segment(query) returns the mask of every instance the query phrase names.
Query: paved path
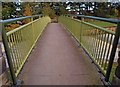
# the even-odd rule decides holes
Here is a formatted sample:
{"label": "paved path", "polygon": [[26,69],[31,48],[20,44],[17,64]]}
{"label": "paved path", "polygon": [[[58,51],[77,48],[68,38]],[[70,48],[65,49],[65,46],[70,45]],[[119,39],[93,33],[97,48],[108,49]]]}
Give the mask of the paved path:
{"label": "paved path", "polygon": [[71,38],[69,33],[65,31],[65,29],[58,23],[50,23],[46,28],[43,33],[41,37],[38,41],[35,48],[34,49],[28,59],[20,75],[19,76],[24,82],[25,85],[97,85],[101,84],[101,82],[98,76],[97,72],[90,61],[88,57],[81,48],[78,48],[75,41]]}

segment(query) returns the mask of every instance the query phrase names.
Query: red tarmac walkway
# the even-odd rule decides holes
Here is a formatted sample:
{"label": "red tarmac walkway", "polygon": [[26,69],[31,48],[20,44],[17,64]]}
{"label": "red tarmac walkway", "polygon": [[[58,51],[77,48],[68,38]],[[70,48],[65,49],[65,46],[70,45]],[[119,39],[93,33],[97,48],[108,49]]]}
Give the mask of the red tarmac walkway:
{"label": "red tarmac walkway", "polygon": [[36,45],[36,46],[33,50],[28,59],[28,60],[25,65],[19,76],[24,82],[25,85],[100,85],[101,83],[97,72],[94,66],[94,64],[92,64],[89,58],[81,48],[81,46],[79,49],[75,41],[65,29],[58,23],[50,23],[46,28],[42,34],[41,39],[40,37]]}

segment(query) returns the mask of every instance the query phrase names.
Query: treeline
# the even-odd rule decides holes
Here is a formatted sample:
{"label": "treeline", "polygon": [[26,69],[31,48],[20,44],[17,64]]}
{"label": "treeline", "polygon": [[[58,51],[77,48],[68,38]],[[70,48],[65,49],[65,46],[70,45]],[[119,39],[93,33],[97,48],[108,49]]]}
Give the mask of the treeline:
{"label": "treeline", "polygon": [[76,14],[89,15],[103,17],[107,17],[111,18],[112,17],[116,18],[120,18],[120,3],[103,2],[23,2],[19,3],[13,2],[2,2],[2,19],[6,19],[18,17],[23,16],[35,15],[40,14],[48,15],[52,18],[60,15],[67,14]]}
{"label": "treeline", "polygon": [[103,17],[120,17],[120,3],[116,3],[106,2],[76,2],[78,3],[74,2],[69,2],[68,5],[70,5],[71,8],[69,9],[76,12],[76,11],[80,13],[78,14],[89,15]]}

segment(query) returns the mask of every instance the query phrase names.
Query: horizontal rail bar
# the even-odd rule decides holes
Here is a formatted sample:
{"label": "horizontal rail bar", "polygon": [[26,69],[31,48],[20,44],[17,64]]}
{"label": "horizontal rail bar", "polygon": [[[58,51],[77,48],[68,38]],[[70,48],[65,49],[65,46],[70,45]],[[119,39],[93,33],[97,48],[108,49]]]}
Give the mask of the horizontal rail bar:
{"label": "horizontal rail bar", "polygon": [[92,23],[82,21],[77,19],[71,18],[73,20],[84,23],[85,24],[86,24],[99,29],[103,31],[107,32],[111,34],[115,34],[116,33],[110,30],[107,30],[106,28],[98,26],[99,25],[91,24]]}
{"label": "horizontal rail bar", "polygon": [[83,23],[91,26],[101,30],[111,34],[115,34],[115,32],[105,29],[107,28],[100,27],[96,25],[86,22],[81,22]]}
{"label": "horizontal rail bar", "polygon": [[21,20],[25,19],[30,18],[41,16],[42,15],[32,15],[34,16],[29,16],[17,18],[10,19],[4,20],[0,20],[0,23],[8,24],[9,23]]}
{"label": "horizontal rail bar", "polygon": [[19,30],[24,28],[24,27],[28,26],[36,21],[40,20],[38,19],[36,20],[35,20],[31,22],[21,26],[8,32],[5,34],[8,36],[13,33]]}
{"label": "horizontal rail bar", "polygon": [[104,18],[91,16],[79,15],[70,15],[73,16],[78,16],[79,17],[92,19],[103,21],[113,23],[118,24],[116,23],[120,23],[120,20],[116,19]]}

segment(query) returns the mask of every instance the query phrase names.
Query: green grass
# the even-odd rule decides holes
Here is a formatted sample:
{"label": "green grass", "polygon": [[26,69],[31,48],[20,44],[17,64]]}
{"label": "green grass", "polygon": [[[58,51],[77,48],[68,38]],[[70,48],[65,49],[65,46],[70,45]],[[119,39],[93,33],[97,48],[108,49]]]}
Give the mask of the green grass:
{"label": "green grass", "polygon": [[117,26],[117,24],[107,22],[95,20],[94,21],[90,21],[88,22],[96,25],[97,25],[101,27],[106,27],[113,26]]}

